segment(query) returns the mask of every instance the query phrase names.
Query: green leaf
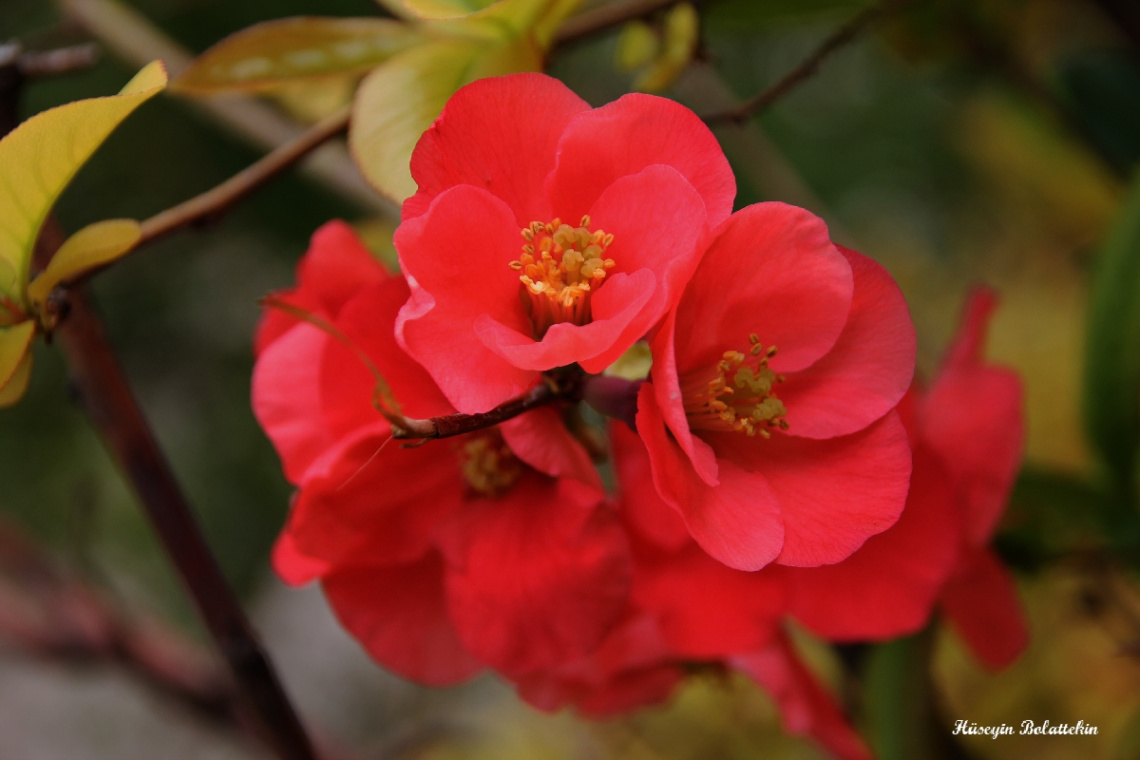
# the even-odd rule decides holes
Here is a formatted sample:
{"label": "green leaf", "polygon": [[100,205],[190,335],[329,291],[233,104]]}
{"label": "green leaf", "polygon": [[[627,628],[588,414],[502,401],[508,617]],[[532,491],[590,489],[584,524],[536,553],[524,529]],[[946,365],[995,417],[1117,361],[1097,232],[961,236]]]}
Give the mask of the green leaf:
{"label": "green leaf", "polygon": [[1091,440],[1109,467],[1121,492],[1130,496],[1135,482],[1133,471],[1140,439],[1140,180],[1136,180],[1129,191],[1107,240],[1100,252],[1093,278],[1087,343],[1084,405],[1086,426]]}
{"label": "green leaf", "polygon": [[8,382],[0,388],[0,408],[5,408],[13,405],[23,397],[29,385],[33,363],[33,352],[29,350],[24,355]]}
{"label": "green leaf", "polygon": [[356,97],[349,134],[349,146],[364,176],[381,193],[399,202],[414,194],[416,187],[409,170],[411,153],[420,137],[438,116],[450,96],[461,86],[482,77],[541,69],[542,54],[527,37],[499,40],[471,38],[442,39],[413,48],[394,57],[371,73],[362,83]]}
{"label": "green leaf", "polygon": [[374,68],[395,54],[412,46],[422,39],[421,31],[410,25],[386,19],[298,17],[260,23],[236,33],[213,46],[193,61],[188,69],[173,81],[172,88],[184,92],[198,94],[237,90],[264,90],[303,79],[365,71]]}
{"label": "green leaf", "polygon": [[7,390],[9,385],[13,385],[13,381],[19,381],[22,365],[35,332],[35,323],[29,320],[9,328],[0,328],[0,394]]}
{"label": "green leaf", "polygon": [[11,274],[0,280],[0,294],[21,308],[26,306],[25,294],[32,251],[39,230],[52,205],[74,175],[115,128],[139,105],[163,89],[168,80],[161,62],[154,62],[139,72],[118,95],[73,102],[33,116],[0,141],[0,264],[0,273],[11,269]]}
{"label": "green leaf", "polygon": [[55,254],[46,269],[31,282],[27,290],[28,299],[37,307],[44,302],[54,287],[64,281],[111,262],[128,252],[135,246],[141,237],[142,231],[138,221],[126,219],[117,219],[98,222],[81,229],[66,240]]}

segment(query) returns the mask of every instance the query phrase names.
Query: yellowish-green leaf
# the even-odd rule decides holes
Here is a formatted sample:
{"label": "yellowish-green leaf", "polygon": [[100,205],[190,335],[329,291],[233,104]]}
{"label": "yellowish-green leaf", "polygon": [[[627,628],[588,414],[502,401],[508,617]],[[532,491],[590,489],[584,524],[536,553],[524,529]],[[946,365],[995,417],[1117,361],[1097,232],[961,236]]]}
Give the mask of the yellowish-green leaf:
{"label": "yellowish-green leaf", "polygon": [[469,34],[492,38],[508,38],[521,35],[529,37],[541,50],[549,50],[558,30],[567,17],[581,5],[582,0],[500,0],[483,9],[453,21],[442,20],[434,23],[433,28],[455,35]]}
{"label": "yellowish-green leaf", "polygon": [[0,387],[0,408],[6,408],[18,402],[24,396],[29,384],[33,363],[33,351],[26,351],[25,355],[6,384]]}
{"label": "yellowish-green leaf", "polygon": [[619,37],[615,53],[615,63],[620,71],[631,72],[649,64],[659,55],[661,44],[660,38],[648,24],[643,21],[637,20],[628,23],[624,26]]}
{"label": "yellowish-green leaf", "polygon": [[9,328],[0,328],[0,391],[3,391],[18,374],[23,360],[26,355],[35,332],[35,323],[29,320]]}
{"label": "yellowish-green leaf", "polygon": [[98,222],[87,226],[69,237],[55,254],[46,269],[31,282],[27,290],[28,299],[36,305],[42,304],[56,285],[111,262],[130,251],[140,239],[142,231],[138,221],[127,219],[117,219]]}
{"label": "yellowish-green leaf", "polygon": [[115,128],[139,105],[165,87],[168,78],[161,62],[154,62],[140,71],[118,95],[73,102],[33,116],[0,141],[0,261],[15,274],[0,294],[21,307],[26,306],[24,291],[26,287],[31,254],[37,234],[52,205],[74,175]]}
{"label": "yellowish-green leaf", "polygon": [[686,2],[673,7],[666,16],[663,38],[663,48],[661,54],[649,69],[634,80],[634,87],[640,90],[653,92],[660,91],[671,85],[690,63],[696,50],[699,34],[699,17],[694,7]]}
{"label": "yellowish-green leaf", "polygon": [[438,116],[449,97],[462,85],[479,78],[521,71],[540,70],[542,62],[541,53],[527,36],[499,41],[478,39],[442,39],[413,48],[392,58],[369,75],[362,83],[357,93],[349,135],[349,144],[355,159],[363,174],[377,190],[396,201],[403,201],[417,190],[409,169],[410,155],[419,138]]}
{"label": "yellowish-green leaf", "polygon": [[185,92],[203,94],[229,90],[261,90],[304,79],[364,71],[374,68],[395,54],[421,41],[422,35],[414,26],[386,19],[298,17],[260,23],[238,32],[216,44],[196,59],[173,83],[172,88]]}

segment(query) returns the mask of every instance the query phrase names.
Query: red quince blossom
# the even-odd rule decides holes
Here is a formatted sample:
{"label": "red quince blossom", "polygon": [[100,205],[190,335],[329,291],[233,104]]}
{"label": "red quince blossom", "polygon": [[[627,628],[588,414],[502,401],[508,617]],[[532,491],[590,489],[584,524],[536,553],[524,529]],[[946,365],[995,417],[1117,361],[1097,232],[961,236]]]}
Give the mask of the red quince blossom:
{"label": "red quince blossom", "polygon": [[1012,371],[985,363],[982,354],[987,323],[997,301],[991,291],[978,290],[968,300],[962,326],[929,390],[916,384],[899,407],[914,448],[914,473],[906,509],[896,525],[871,539],[849,559],[829,567],[788,570],[790,613],[816,634],[835,641],[884,639],[912,633],[925,626],[936,602],[983,663],[994,670],[1013,662],[1027,643],[1028,633],[1013,580],[988,545],[1006,503],[1021,460],[1024,438],[1023,393],[1020,380]]}
{"label": "red quince blossom", "polygon": [[633,591],[625,619],[596,651],[578,660],[518,680],[519,695],[540,709],[551,710],[573,705],[582,714],[602,718],[665,700],[690,669],[742,672],[773,696],[788,732],[807,735],[842,760],[868,760],[870,753],[834,698],[798,656],[781,623],[788,606],[787,569],[773,565],[756,572],[735,571],[712,559],[695,544],[679,515],[668,509],[648,483],[651,468],[644,444],[622,424],[611,425],[619,509],[633,549],[634,565]]}
{"label": "red quince blossom", "polygon": [[[556,423],[555,409],[538,410],[501,427],[408,449],[391,442],[391,427],[371,405],[374,380],[356,353],[326,331],[270,312],[260,329],[252,395],[255,412],[282,458],[287,478],[299,487],[288,522],[275,550],[274,565],[284,580],[297,585],[318,578],[340,620],[381,663],[410,678],[435,685],[461,681],[488,665],[513,676],[555,666],[594,650],[624,613],[629,585],[629,551],[619,522],[605,502],[586,452]],[[298,271],[299,287],[280,296],[330,323],[378,368],[406,416],[428,417],[455,412],[428,375],[398,347],[393,331],[396,315],[410,294],[404,279],[384,272],[343,224],[333,222],[319,230]],[[511,445],[533,425],[549,426],[545,449],[524,450]]]}
{"label": "red quince blossom", "polygon": [[638,393],[637,427],[649,450],[655,484],[662,497],[683,516],[689,532],[707,553],[731,568],[753,571],[768,565],[814,566],[839,562],[895,522],[904,506],[912,462],[906,432],[895,409],[912,379],[915,350],[914,331],[903,296],[885,270],[867,257],[832,244],[823,221],[804,210],[778,203],[761,203],[738,211],[720,225],[677,306],[651,340],[653,363],[650,379]]}
{"label": "red quince blossom", "polygon": [[577,363],[590,373],[600,372],[649,331],[674,306],[703,249],[708,231],[729,216],[735,191],[735,178],[715,138],[695,114],[672,101],[636,93],[594,110],[558,81],[538,73],[479,80],[459,90],[416,146],[410,167],[420,190],[406,202],[394,242],[413,291],[396,324],[401,346],[428,370],[450,402],[462,413],[481,412],[518,395],[539,381],[539,372]]}

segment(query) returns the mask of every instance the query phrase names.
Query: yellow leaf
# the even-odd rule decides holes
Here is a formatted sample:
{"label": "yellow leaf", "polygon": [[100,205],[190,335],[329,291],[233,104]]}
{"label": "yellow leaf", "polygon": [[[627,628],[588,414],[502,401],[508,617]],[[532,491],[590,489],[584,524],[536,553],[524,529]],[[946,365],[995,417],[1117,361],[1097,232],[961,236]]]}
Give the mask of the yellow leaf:
{"label": "yellow leaf", "polygon": [[689,64],[696,50],[699,34],[699,17],[694,7],[686,2],[673,7],[665,17],[662,52],[650,68],[634,80],[634,87],[640,90],[654,92],[663,90],[673,83]]}
{"label": "yellow leaf", "polygon": [[411,49],[394,57],[371,73],[361,84],[355,101],[349,136],[349,146],[365,178],[381,193],[398,202],[414,194],[416,187],[409,170],[410,156],[417,141],[438,116],[449,97],[461,86],[478,78],[515,72],[541,70],[542,56],[531,40],[524,36],[500,41],[470,38],[440,39]]}
{"label": "yellow leaf", "polygon": [[15,379],[21,370],[21,364],[26,354],[35,332],[35,323],[31,321],[26,321],[12,327],[6,328],[0,328],[0,394]]}
{"label": "yellow leaf", "polygon": [[631,72],[648,64],[659,55],[661,44],[660,38],[645,21],[636,20],[628,23],[624,26],[619,36],[615,53],[615,62],[620,71]]}
{"label": "yellow leaf", "polygon": [[298,17],[260,23],[232,35],[213,46],[195,60],[172,84],[172,89],[195,94],[203,94],[232,90],[262,90],[303,79],[366,71],[421,40],[422,34],[410,25],[386,19]]}
{"label": "yellow leaf", "polygon": [[44,302],[54,287],[64,281],[113,261],[131,250],[137,243],[142,233],[139,223],[135,220],[119,219],[98,222],[87,226],[69,237],[57,251],[44,271],[31,282],[27,290],[28,299],[37,306]]}
{"label": "yellow leaf", "polygon": [[10,407],[22,398],[26,391],[30,380],[33,363],[33,355],[32,351],[27,351],[7,383],[0,388],[0,408]]}
{"label": "yellow leaf", "polygon": [[166,85],[167,75],[161,63],[156,61],[143,69],[117,95],[73,102],[33,116],[0,141],[0,262],[12,271],[11,283],[0,282],[0,294],[20,307],[26,306],[24,292],[27,282],[30,259],[35,240],[43,221],[56,199],[79,169],[117,126],[140,104],[157,93]]}

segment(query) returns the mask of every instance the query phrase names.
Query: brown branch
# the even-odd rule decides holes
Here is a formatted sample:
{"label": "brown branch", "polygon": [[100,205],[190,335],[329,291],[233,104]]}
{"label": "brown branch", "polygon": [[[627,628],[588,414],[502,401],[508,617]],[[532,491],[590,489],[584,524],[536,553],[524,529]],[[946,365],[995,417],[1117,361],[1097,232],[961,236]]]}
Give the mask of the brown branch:
{"label": "brown branch", "polygon": [[[70,290],[69,306],[72,316],[56,331],[76,393],[112,456],[128,480],[183,581],[209,631],[229,667],[241,706],[262,738],[282,760],[316,760],[316,754],[234,594],[216,562],[131,389],[102,328],[101,320],[82,287]],[[36,253],[41,265],[61,243],[64,235],[48,220]]]}
{"label": "brown branch", "polygon": [[[559,30],[556,41],[559,46],[575,42],[581,39],[643,17],[677,4],[685,0],[628,0],[624,2],[612,3],[576,16],[568,20]],[[697,4],[703,0],[686,0],[693,4]]]}
{"label": "brown branch", "polygon": [[198,223],[221,214],[263,184],[277,176],[324,143],[347,130],[352,107],[347,106],[317,123],[293,140],[280,146],[253,164],[209,191],[154,216],[142,222],[142,237],[138,245],[152,241],[182,227]]}
{"label": "brown branch", "polygon": [[29,79],[40,79],[80,72],[94,67],[100,59],[100,51],[98,45],[90,42],[73,46],[43,51],[26,51],[20,56],[19,65],[22,74]]}
{"label": "brown branch", "polygon": [[201,649],[158,621],[136,613],[124,614],[109,597],[54,561],[47,552],[9,524],[0,524],[0,576],[11,584],[0,583],[0,638],[18,645],[37,656],[80,663],[106,661],[119,662],[148,685],[174,699],[199,716],[214,722],[241,725],[232,686],[225,674],[207,660]]}
{"label": "brown branch", "polygon": [[867,30],[891,14],[910,4],[914,0],[884,0],[866,8],[830,35],[797,66],[772,85],[752,98],[731,109],[703,115],[702,119],[709,125],[726,122],[741,123],[765,110],[781,98],[818,72],[823,62],[833,54],[858,38]]}
{"label": "brown branch", "polygon": [[546,382],[537,386],[525,394],[504,403],[487,412],[471,414],[456,414],[424,419],[414,419],[392,415],[388,418],[393,424],[393,439],[431,440],[452,437],[489,428],[530,411],[560,401],[577,399],[580,387],[580,376],[572,373],[564,383],[548,378]]}

